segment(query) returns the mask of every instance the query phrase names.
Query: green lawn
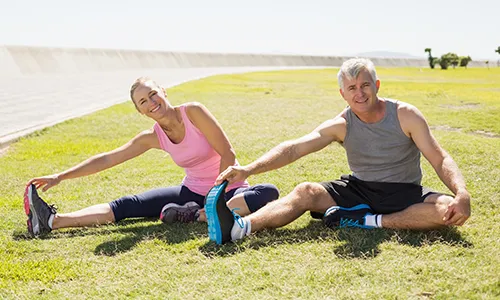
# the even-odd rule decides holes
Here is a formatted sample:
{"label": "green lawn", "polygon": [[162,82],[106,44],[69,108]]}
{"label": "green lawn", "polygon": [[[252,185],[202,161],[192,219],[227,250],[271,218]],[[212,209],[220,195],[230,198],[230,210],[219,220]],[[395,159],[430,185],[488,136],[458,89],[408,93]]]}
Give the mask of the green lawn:
{"label": "green lawn", "polygon": [[[347,229],[331,230],[306,215],[282,229],[260,232],[240,242],[219,247],[208,241],[206,224],[177,224],[168,226],[151,219],[128,220],[115,225],[57,231],[43,238],[31,239],[26,232],[22,197],[25,183],[32,177],[50,174],[66,169],[94,154],[112,149],[124,143],[140,131],[152,126],[152,121],[138,114],[129,102],[40,131],[12,145],[0,159],[0,219],[0,298],[79,299],[96,298],[231,299],[361,299],[498,299],[500,295],[500,183],[500,68],[435,70],[411,68],[380,69],[378,73],[382,82],[380,96],[395,98],[414,104],[426,115],[436,137],[458,163],[467,181],[472,197],[472,216],[465,226],[455,229],[422,233],[408,231]],[[172,104],[198,100],[208,107],[221,123],[235,148],[240,164],[249,163],[280,142],[303,135],[344,108],[345,104],[338,92],[335,69],[270,72],[217,76],[181,85],[168,91]],[[108,202],[125,194],[141,192],[151,188],[178,184],[185,174],[161,151],[151,151],[138,158],[96,175],[64,182],[41,196],[49,202],[57,204],[60,212],[67,212],[97,203]],[[349,172],[343,147],[332,145],[282,169],[250,178],[250,183],[270,182],[276,184],[284,196],[300,182],[330,180]],[[423,160],[425,185],[443,191],[447,191],[427,162]]]}

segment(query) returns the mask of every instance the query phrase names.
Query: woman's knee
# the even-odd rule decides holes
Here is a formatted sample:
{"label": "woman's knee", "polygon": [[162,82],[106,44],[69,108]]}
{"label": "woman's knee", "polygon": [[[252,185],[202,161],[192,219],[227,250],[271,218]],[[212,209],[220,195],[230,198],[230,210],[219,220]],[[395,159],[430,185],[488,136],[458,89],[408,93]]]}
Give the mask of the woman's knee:
{"label": "woman's knee", "polygon": [[128,195],[112,201],[109,204],[115,220],[115,222],[117,222],[128,217],[129,217],[129,212],[133,211],[135,206],[137,202],[137,199],[132,195]]}
{"label": "woman's knee", "polygon": [[226,203],[229,208],[241,207],[242,208],[247,208],[249,212],[254,212],[261,208],[267,204],[279,198],[279,192],[275,185],[269,184],[259,184],[248,189],[241,193],[235,195]]}
{"label": "woman's knee", "polygon": [[262,188],[260,191],[261,197],[267,199],[265,200],[271,201],[275,200],[279,198],[279,191],[277,187],[275,185],[271,184],[262,184]]}

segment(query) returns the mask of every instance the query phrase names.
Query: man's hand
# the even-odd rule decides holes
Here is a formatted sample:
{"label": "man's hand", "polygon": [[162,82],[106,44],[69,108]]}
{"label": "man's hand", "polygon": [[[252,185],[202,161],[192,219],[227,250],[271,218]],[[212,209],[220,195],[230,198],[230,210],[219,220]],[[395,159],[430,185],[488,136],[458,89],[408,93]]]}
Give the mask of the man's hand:
{"label": "man's hand", "polygon": [[42,191],[44,192],[50,188],[60,183],[61,179],[60,181],[58,174],[53,174],[55,175],[52,175],[41,177],[31,179],[27,184],[28,185],[32,184],[33,183],[38,190],[42,187],[43,187]]}
{"label": "man's hand", "polygon": [[224,180],[227,180],[229,185],[230,184],[236,182],[244,181],[250,175],[249,171],[246,170],[245,167],[239,166],[230,166],[219,175],[216,180],[215,184],[217,185],[221,184]]}
{"label": "man's hand", "polygon": [[451,225],[455,226],[459,226],[463,225],[470,216],[470,196],[467,192],[457,193],[457,194],[452,202],[448,206],[444,216],[443,221],[445,221],[445,225],[449,226]]}

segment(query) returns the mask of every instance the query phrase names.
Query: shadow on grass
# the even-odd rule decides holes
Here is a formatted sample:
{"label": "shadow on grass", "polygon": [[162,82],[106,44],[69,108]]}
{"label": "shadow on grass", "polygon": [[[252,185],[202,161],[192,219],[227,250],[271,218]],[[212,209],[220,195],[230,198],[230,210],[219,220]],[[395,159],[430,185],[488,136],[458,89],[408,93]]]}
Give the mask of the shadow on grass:
{"label": "shadow on grass", "polygon": [[[261,248],[292,244],[313,243],[333,244],[333,252],[337,257],[345,259],[356,258],[374,258],[380,253],[379,245],[385,242],[393,242],[418,247],[436,244],[443,244],[453,247],[461,247],[468,248],[474,245],[464,239],[456,228],[448,228],[434,231],[420,232],[405,230],[398,230],[378,229],[370,230],[351,228],[332,230],[325,227],[321,221],[310,220],[306,227],[295,229],[288,229],[266,230],[255,234],[241,241],[219,245],[209,242],[200,247],[200,252],[207,257],[228,256],[251,249],[257,250]],[[90,228],[67,229],[60,231],[55,231],[38,239],[55,239],[77,237],[92,235],[107,235],[109,239],[96,247],[94,251],[95,255],[112,256],[129,251],[142,241],[156,239],[163,241],[169,244],[179,244],[189,240],[206,238],[207,234],[206,223],[194,223],[186,224],[178,223],[166,225],[153,219],[142,218],[119,221],[120,223]],[[15,240],[34,239],[25,232],[15,232],[13,236]]]}
{"label": "shadow on grass", "polygon": [[351,228],[332,230],[324,226],[322,222],[311,219],[308,225],[299,229],[288,229],[268,230],[260,232],[246,239],[237,242],[220,245],[210,242],[202,246],[200,250],[206,257],[221,256],[229,256],[250,249],[257,250],[261,248],[270,247],[286,244],[315,243],[334,243],[333,252],[337,257],[345,259],[358,258],[375,258],[380,252],[379,245],[385,242],[394,242],[415,247],[437,244],[443,244],[455,247],[461,247],[468,248],[473,246],[473,244],[465,240],[457,230],[456,228],[447,228],[439,230],[424,232],[419,232],[407,230],[394,230],[380,229],[370,230]]}
{"label": "shadow on grass", "polygon": [[207,230],[206,223],[195,223],[183,224],[179,223],[171,224],[163,224],[152,218],[138,218],[134,219],[120,221],[119,223],[94,227],[65,229],[60,231],[56,231],[34,238],[26,232],[14,232],[13,237],[14,240],[42,239],[43,240],[60,239],[93,235],[105,235],[110,237],[109,240],[97,246],[94,251],[94,254],[99,255],[112,256],[129,251],[142,241],[146,240],[157,239],[161,240],[169,244],[176,244],[198,238],[202,238],[207,235]]}
{"label": "shadow on grass", "polygon": [[112,256],[129,251],[142,241],[156,239],[163,241],[168,244],[177,244],[202,237],[207,235],[206,223],[194,223],[184,224],[180,223],[172,224],[168,224],[158,223],[144,226],[129,226],[123,227],[122,222],[110,231],[114,233],[126,234],[126,236],[104,242],[96,247],[93,254],[99,255]]}

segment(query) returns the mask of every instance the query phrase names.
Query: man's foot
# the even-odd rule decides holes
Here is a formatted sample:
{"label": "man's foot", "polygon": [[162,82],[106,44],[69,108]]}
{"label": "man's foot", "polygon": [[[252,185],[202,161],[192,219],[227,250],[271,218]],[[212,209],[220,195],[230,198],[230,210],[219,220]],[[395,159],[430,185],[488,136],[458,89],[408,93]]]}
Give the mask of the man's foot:
{"label": "man's foot", "polygon": [[322,219],[324,215],[323,213],[312,211],[310,211],[310,216],[314,219],[322,220]]}
{"label": "man's foot", "polygon": [[198,219],[199,215],[200,206],[195,202],[191,201],[183,205],[180,205],[173,203],[166,204],[162,209],[160,216],[160,220],[164,223],[170,224],[176,222],[188,223],[196,221]]}
{"label": "man's foot", "polygon": [[346,208],[338,206],[333,206],[328,209],[325,214],[323,218],[324,223],[330,228],[334,228],[355,227],[368,229],[377,228],[373,226],[366,225],[366,216],[373,215],[373,212],[369,206],[365,204],[360,204],[350,208]]}
{"label": "man's foot", "polygon": [[221,184],[213,187],[207,194],[205,198],[205,211],[207,219],[208,227],[209,239],[216,242],[218,244],[222,244],[231,240],[231,230],[233,226],[234,220],[233,214],[226,205],[225,194],[225,190],[227,186],[227,181],[225,181]]}
{"label": "man's foot", "polygon": [[24,202],[25,212],[28,216],[27,225],[28,230],[30,234],[36,236],[49,233],[52,229],[49,225],[49,220],[51,216],[56,214],[56,208],[52,205],[49,206],[44,200],[40,198],[38,194],[35,186],[32,184],[26,188],[24,196]]}

